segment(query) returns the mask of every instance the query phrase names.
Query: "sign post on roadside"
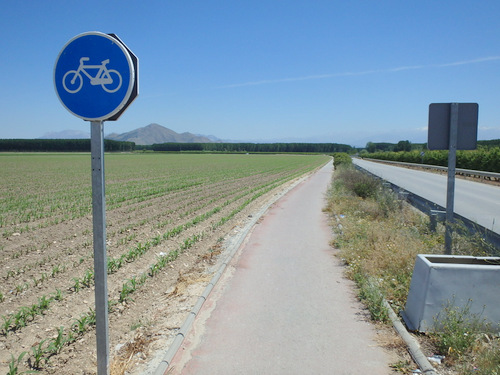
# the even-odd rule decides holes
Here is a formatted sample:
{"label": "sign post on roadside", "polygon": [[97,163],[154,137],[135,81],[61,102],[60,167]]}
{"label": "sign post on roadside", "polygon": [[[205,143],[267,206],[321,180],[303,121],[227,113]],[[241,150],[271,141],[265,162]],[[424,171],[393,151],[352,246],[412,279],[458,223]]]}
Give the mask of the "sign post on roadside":
{"label": "sign post on roadside", "polygon": [[446,212],[445,239],[445,254],[451,254],[452,242],[452,227],[454,220],[454,196],[455,186],[456,150],[471,150],[477,147],[478,103],[434,103],[429,106],[428,141],[428,148],[431,150],[449,150],[448,157],[448,170],[447,189]]}
{"label": "sign post on roadside", "polygon": [[107,281],[106,225],[104,157],[104,135],[103,122],[117,120],[138,94],[138,59],[116,35],[97,32],[88,32],[74,37],[64,46],[56,60],[53,77],[56,93],[63,106],[72,114],[91,123],[91,151],[93,230],[96,327],[98,374],[105,375],[109,373],[109,339]]}

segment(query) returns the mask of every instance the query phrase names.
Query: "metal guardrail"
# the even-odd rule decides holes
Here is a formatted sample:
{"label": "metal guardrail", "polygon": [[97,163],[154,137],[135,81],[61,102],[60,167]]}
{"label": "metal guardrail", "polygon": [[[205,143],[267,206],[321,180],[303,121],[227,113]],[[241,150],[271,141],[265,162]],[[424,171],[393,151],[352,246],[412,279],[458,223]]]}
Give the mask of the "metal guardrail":
{"label": "metal guardrail", "polygon": [[[483,179],[487,179],[493,181],[500,181],[500,173],[473,170],[456,168],[456,174],[466,176]],[[406,166],[410,167],[426,169],[435,170],[446,171],[449,169],[446,167],[426,164],[422,164],[403,162],[384,160],[380,159],[362,158],[364,160],[383,163],[389,164]]]}
{"label": "metal guardrail", "polygon": [[[435,203],[383,179],[380,177],[357,165],[354,165],[356,169],[361,171],[382,181],[389,188],[398,194],[400,198],[405,200],[413,206],[431,218],[431,225],[435,225],[435,221],[442,221],[444,217],[441,213],[446,212],[445,208]],[[463,224],[468,233],[481,236],[483,240],[495,247],[497,251],[493,251],[490,255],[495,256],[500,256],[500,234],[492,231],[461,215],[454,213],[454,217],[456,221]]]}

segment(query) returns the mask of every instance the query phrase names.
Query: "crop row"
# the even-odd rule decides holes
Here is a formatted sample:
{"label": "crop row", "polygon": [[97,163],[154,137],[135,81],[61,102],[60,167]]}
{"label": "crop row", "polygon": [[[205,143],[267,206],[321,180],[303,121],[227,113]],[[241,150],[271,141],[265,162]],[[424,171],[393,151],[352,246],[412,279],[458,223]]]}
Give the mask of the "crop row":
{"label": "crop row", "polygon": [[[107,264],[107,273],[112,274],[122,267],[123,264],[130,263],[147,252],[150,248],[158,246],[163,241],[177,236],[184,231],[206,220],[223,209],[222,208],[256,191],[261,191],[254,195],[229,214],[212,225],[212,230],[214,230],[228,221],[251,202],[259,197],[266,192],[271,190],[289,178],[283,178],[255,187],[236,196],[229,200],[226,200],[223,204],[195,217],[186,223],[173,228],[169,230],[162,235],[158,235],[144,243],[140,243],[126,253],[117,258],[109,258]],[[25,326],[29,320],[33,320],[35,316],[44,313],[53,299],[62,300],[59,290],[56,295],[60,298],[47,298],[43,297],[42,301],[44,302],[43,308],[37,308],[34,304],[32,308],[26,307],[19,308],[17,312],[5,316],[1,316],[4,321],[3,332],[6,336],[10,330],[14,331]],[[151,266],[151,276],[153,276],[161,269],[166,260],[172,260],[172,254],[175,254],[174,259],[181,253],[188,249],[202,238],[202,235],[195,235],[184,240],[179,249],[170,254],[168,258],[163,259],[158,263]],[[94,283],[94,274],[92,269],[87,269],[81,278],[75,277],[73,280],[72,286],[68,289],[74,292],[78,292],[83,288],[90,288]],[[132,278],[133,288],[128,287],[128,282],[124,284],[121,294],[126,295],[130,294],[130,290],[135,290],[136,282]],[[139,281],[139,286],[143,283]],[[122,302],[122,296],[119,301]]]}
{"label": "crop row", "polygon": [[[39,248],[39,246],[30,246],[22,248],[21,247],[20,251],[14,252],[12,256],[14,257],[18,257],[23,255],[23,253],[26,253],[30,251],[38,250]],[[144,219],[143,224],[147,223],[147,220],[145,220]],[[0,251],[1,249],[1,244],[0,246]],[[43,250],[43,247],[40,249]],[[23,267],[25,266],[27,265],[23,265]],[[274,171],[275,170],[271,171],[274,172]],[[179,198],[182,199],[182,198],[183,197]],[[193,209],[190,210],[193,211]],[[90,244],[91,243],[87,244],[90,245]],[[17,227],[16,230],[18,229]]]}
{"label": "crop row", "polygon": [[[250,186],[243,186],[238,189],[231,189],[231,184],[226,184],[229,188],[221,193],[216,189],[207,196],[205,203],[199,196],[187,201],[181,194],[177,200],[183,201],[186,208],[184,212],[179,214],[179,219],[187,216],[235,193],[248,191]],[[51,255],[32,263],[23,263],[20,267],[9,269],[3,276],[4,281],[9,279],[24,274],[34,267],[41,266],[48,262],[52,262],[58,258],[58,256]],[[56,274],[64,272],[68,266],[58,263],[53,264],[50,272],[42,272],[40,277],[32,276],[33,286],[37,286],[42,283],[48,280],[49,276],[53,278]],[[137,225],[141,226],[145,225],[155,219],[153,226],[159,229],[171,223],[171,219],[164,221],[159,220],[158,216],[145,218]],[[22,282],[14,287],[13,291],[16,294],[22,293],[30,287],[30,283],[26,282]],[[193,223],[182,224],[186,227],[196,223],[218,211],[216,208],[213,212],[204,214],[195,218]],[[38,248],[33,247],[33,249],[25,248],[20,248],[20,251],[13,253],[13,259],[23,255],[22,250],[25,254]],[[135,238],[136,234],[133,233],[123,237],[120,243],[125,244]],[[120,233],[127,231],[127,228],[138,227],[133,224],[127,224],[127,226],[119,230]],[[173,228],[167,236],[169,239],[175,231],[179,232],[182,225],[176,228]],[[90,251],[88,257],[81,257],[77,265],[81,263],[83,259],[91,257],[92,253]],[[232,199],[224,203],[225,206],[232,201]],[[202,203],[196,206],[192,203]],[[2,295],[0,295],[0,303],[2,300]],[[129,255],[127,261],[131,261]],[[171,209],[165,213],[172,212]],[[66,251],[65,259],[68,253]],[[91,244],[88,243],[89,249]],[[113,268],[113,263],[110,267]],[[79,288],[77,283],[76,288]]]}
{"label": "crop row", "polygon": [[[5,187],[0,185],[0,191],[3,195],[0,199],[0,227],[6,227],[18,224],[29,223],[45,219],[49,219],[38,223],[36,227],[53,225],[90,214],[90,185],[89,176],[85,175],[86,169],[80,170],[78,165],[85,164],[83,159],[87,155],[80,155],[77,166],[67,165],[66,169],[58,170],[57,175],[65,174],[66,179],[61,184],[44,186],[43,181],[50,182],[39,175],[40,171],[29,170],[31,179],[19,179],[17,175],[18,164],[5,163],[2,173],[5,182]],[[124,184],[123,177],[115,174],[113,169],[107,168],[109,175],[106,194],[107,203],[109,209],[120,207],[124,202],[140,202],[158,196],[162,196],[171,192],[185,190],[191,187],[211,184],[217,181],[232,180],[253,174],[264,173],[274,173],[278,170],[285,170],[290,167],[294,167],[293,163],[277,163],[271,164],[268,159],[261,163],[256,163],[252,158],[248,164],[249,168],[235,168],[236,164],[232,161],[224,164],[229,169],[217,168],[204,168],[203,164],[194,168],[189,160],[191,172],[187,174],[183,173],[177,173],[179,166],[173,164],[163,165],[155,159],[153,164],[148,163],[152,160],[141,158],[144,165],[152,168],[150,173],[141,173],[137,175],[128,175]],[[123,159],[134,158],[133,162],[138,162],[139,155],[125,155],[116,160],[123,163]],[[51,168],[59,168],[64,167],[60,162],[54,162]],[[45,170],[48,176],[55,174],[54,170]],[[72,186],[72,176],[80,182]],[[4,236],[12,235],[12,230],[6,230]],[[220,155],[212,164],[219,165]],[[171,163],[179,162],[179,158],[168,156],[174,159]],[[180,159],[182,165],[186,163],[185,159]],[[295,166],[301,166],[305,163],[295,163]],[[156,171],[160,177],[152,176]],[[82,184],[82,180],[89,183]],[[72,156],[72,161],[77,157]],[[170,173],[168,168],[173,168]]]}
{"label": "crop row", "polygon": [[[78,337],[86,332],[90,326],[95,326],[95,311],[91,309],[89,313],[84,314],[74,322],[69,332],[65,335],[63,326],[57,329],[58,334],[55,338],[43,340],[31,347],[31,354],[28,358],[29,367],[36,370],[40,370],[43,364],[47,364],[50,357],[60,352],[64,345],[73,343]],[[122,303],[131,299],[131,295],[139,288],[147,282],[148,278],[153,278],[169,263],[175,260],[181,254],[190,248],[204,237],[204,233],[199,233],[186,238],[176,250],[172,250],[168,254],[159,256],[157,262],[151,265],[148,272],[128,279],[122,286],[117,300],[108,300],[109,311],[113,313],[113,307],[118,303]],[[214,230],[228,221],[235,215],[256,199],[280,184],[276,183],[268,186],[263,190],[253,195],[212,226]],[[60,300],[60,294],[49,299],[42,297],[39,305],[33,307],[40,313],[48,309],[51,300]],[[10,369],[16,368],[23,359],[27,352],[23,352],[17,358],[12,355],[11,358]],[[11,328],[16,329],[25,326],[25,323],[18,326],[9,326],[3,327],[6,335]],[[93,277],[93,273],[89,272],[87,278],[88,281]]]}
{"label": "crop row", "polygon": [[91,309],[88,312],[83,314],[73,322],[69,331],[65,333],[63,325],[56,329],[57,333],[55,337],[42,340],[31,347],[31,352],[24,351],[15,358],[11,353],[11,360],[9,364],[9,371],[6,375],[15,375],[19,373],[19,366],[28,353],[27,363],[28,367],[32,369],[36,373],[43,368],[43,365],[46,365],[51,357],[58,354],[63,348],[65,346],[73,343],[91,327],[95,326],[96,322],[96,317],[95,310]]}

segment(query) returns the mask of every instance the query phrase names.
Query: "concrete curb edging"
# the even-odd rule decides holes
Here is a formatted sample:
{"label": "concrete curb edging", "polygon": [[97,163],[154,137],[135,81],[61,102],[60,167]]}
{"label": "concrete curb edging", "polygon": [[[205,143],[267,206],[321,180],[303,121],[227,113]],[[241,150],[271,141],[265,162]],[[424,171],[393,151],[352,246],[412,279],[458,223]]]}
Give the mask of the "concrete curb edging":
{"label": "concrete curb edging", "polygon": [[244,227],[239,234],[235,236],[227,247],[229,254],[216,272],[193,308],[185,320],[183,324],[177,333],[173,342],[168,349],[159,365],[154,372],[154,375],[164,375],[173,358],[181,346],[184,339],[188,333],[196,317],[208,296],[222,275],[227,266],[230,262],[253,227],[269,208],[273,204],[302,182],[312,175],[308,174],[297,180],[284,190],[277,194],[265,205],[260,209]]}
{"label": "concrete curb edging", "polygon": [[408,348],[409,353],[415,362],[424,374],[431,375],[438,375],[438,374],[421,350],[419,345],[416,341],[408,332],[392,308],[386,300],[384,300],[383,303],[386,308],[388,312],[389,316],[394,328],[400,336],[405,342]]}

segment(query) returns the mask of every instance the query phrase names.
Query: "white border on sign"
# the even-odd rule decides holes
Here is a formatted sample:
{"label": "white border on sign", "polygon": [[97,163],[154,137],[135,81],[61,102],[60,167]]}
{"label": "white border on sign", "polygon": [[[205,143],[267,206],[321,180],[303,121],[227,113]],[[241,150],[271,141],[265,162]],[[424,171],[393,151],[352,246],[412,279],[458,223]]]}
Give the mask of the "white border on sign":
{"label": "white border on sign", "polygon": [[[86,121],[104,121],[110,118],[120,111],[127,103],[131,95],[134,85],[136,73],[134,67],[133,62],[127,50],[120,40],[101,32],[94,31],[92,32],[86,32],[78,35],[69,40],[64,46],[59,53],[56,60],[53,71],[53,79],[55,91],[58,98],[62,105],[73,115]],[[101,117],[93,118],[83,117],[75,113],[66,106],[59,95],[57,88],[55,75],[58,62],[61,55],[69,44],[70,44],[75,40],[88,35],[94,35],[107,38],[116,44],[125,55],[129,67],[130,75],[129,86],[123,99],[117,107],[111,112]]]}

